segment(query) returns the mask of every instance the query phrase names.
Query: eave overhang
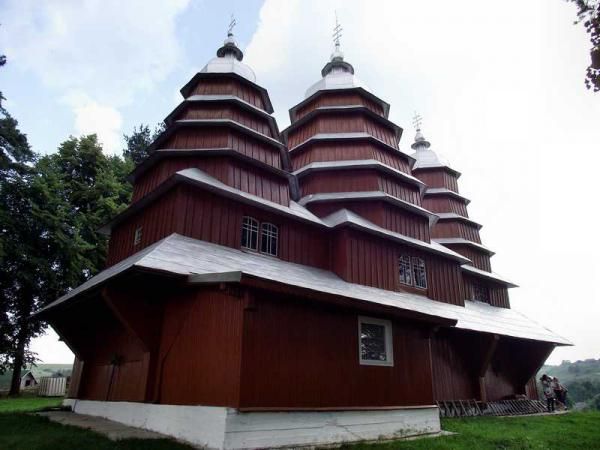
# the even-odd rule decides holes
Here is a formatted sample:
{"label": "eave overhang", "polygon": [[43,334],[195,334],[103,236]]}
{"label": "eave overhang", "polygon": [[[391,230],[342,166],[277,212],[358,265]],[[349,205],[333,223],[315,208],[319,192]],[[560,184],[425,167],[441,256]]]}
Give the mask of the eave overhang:
{"label": "eave overhang", "polygon": [[461,174],[460,172],[446,165],[441,164],[437,165],[419,165],[417,161],[412,168],[413,172],[417,172],[434,171],[443,170],[455,176],[457,179],[460,178]]}
{"label": "eave overhang", "polygon": [[371,134],[363,132],[353,132],[351,133],[319,133],[314,135],[297,145],[289,149],[290,153],[298,152],[306,148],[310,145],[316,142],[328,142],[343,141],[347,140],[352,141],[367,141],[376,144],[380,147],[395,155],[398,155],[406,159],[411,167],[416,160],[411,156],[373,136]]}
{"label": "eave overhang", "polygon": [[277,148],[281,151],[285,150],[285,145],[279,141],[263,134],[255,130],[230,119],[191,119],[187,120],[176,120],[173,124],[157,137],[157,138],[148,148],[149,153],[159,148],[168,138],[172,136],[174,132],[182,128],[205,128],[226,127],[240,132],[267,144]]}
{"label": "eave overhang", "polygon": [[235,73],[223,73],[197,72],[180,91],[183,97],[185,98],[190,96],[191,92],[198,82],[203,79],[215,79],[232,78],[259,91],[264,104],[265,104],[265,111],[270,114],[274,112],[267,90],[261,86]]}
{"label": "eave overhang", "polygon": [[177,172],[170,177],[150,193],[131,205],[112,220],[97,231],[108,236],[112,229],[117,225],[140,211],[176,185],[182,183],[198,186],[209,192],[272,212],[288,215],[307,223],[322,225],[322,221],[307,210],[293,201],[290,201],[290,206],[285,206],[242,191],[231,187],[214,178],[197,168],[189,168]]}
{"label": "eave overhang", "polygon": [[368,99],[382,106],[386,119],[389,115],[390,104],[389,104],[362,87],[355,87],[353,88],[330,89],[326,90],[319,90],[296,105],[289,110],[290,122],[294,122],[297,118],[297,111],[321,95],[331,93],[346,92],[356,92]]}
{"label": "eave overhang", "polygon": [[494,282],[500,284],[504,285],[508,288],[515,288],[519,286],[503,277],[493,272],[488,272],[477,268],[471,265],[462,265],[461,267],[462,271],[468,274]]}
{"label": "eave overhang", "polygon": [[304,206],[313,203],[320,203],[344,201],[364,201],[375,200],[384,201],[412,212],[416,214],[427,218],[431,227],[437,222],[438,216],[435,214],[421,207],[381,191],[364,191],[362,192],[343,192],[325,193],[311,194],[301,198],[298,203]]}
{"label": "eave overhang", "polygon": [[228,103],[233,104],[248,112],[258,115],[268,121],[271,132],[273,136],[279,136],[279,130],[275,118],[265,111],[246,101],[236,96],[230,95],[193,95],[184,99],[164,120],[167,125],[171,125],[175,121],[175,117],[189,104],[213,103]]}
{"label": "eave overhang", "polygon": [[362,169],[374,169],[383,173],[391,175],[400,178],[405,182],[417,186],[421,194],[424,194],[427,185],[417,178],[374,159],[369,159],[365,160],[351,160],[331,161],[315,162],[305,165],[292,173],[299,179],[309,174],[324,171],[336,171]]}
{"label": "eave overhang", "polygon": [[396,143],[399,143],[403,132],[403,129],[385,117],[375,113],[364,105],[346,105],[342,106],[324,106],[318,107],[311,111],[294,122],[280,133],[286,143],[289,133],[299,128],[319,116],[326,116],[330,114],[344,114],[361,113],[380,124],[393,130],[394,132]]}
{"label": "eave overhang", "polygon": [[469,259],[441,245],[435,243],[429,243],[383,228],[344,208],[322,219],[325,224],[334,229],[345,226],[363,231],[367,233],[388,239],[431,253],[458,261],[463,264],[472,262]]}
{"label": "eave overhang", "polygon": [[172,234],[96,275],[64,296],[34,314],[46,320],[49,313],[59,314],[62,307],[78,299],[123,273],[134,270],[173,276],[190,284],[245,283],[256,287],[270,289],[277,286],[289,293],[318,298],[348,300],[353,307],[388,308],[416,319],[440,323],[459,329],[552,343],[559,345],[573,345],[570,341],[540,325],[514,310],[494,307],[480,302],[466,301],[464,307],[434,300],[422,295],[400,291],[392,291],[346,282],[330,271],[280,260],[178,235]]}
{"label": "eave overhang", "polygon": [[196,156],[200,157],[223,156],[231,157],[277,176],[288,179],[292,178],[292,174],[288,172],[265,163],[251,157],[247,156],[232,148],[224,147],[220,148],[179,149],[159,149],[155,150],[145,159],[128,175],[127,180],[133,182],[158,162],[164,158],[173,157]]}
{"label": "eave overhang", "polygon": [[469,246],[478,250],[491,256],[495,254],[493,251],[481,244],[462,238],[435,238],[434,241],[440,244],[445,245],[462,245]]}
{"label": "eave overhang", "polygon": [[434,188],[428,187],[425,192],[423,196],[447,196],[452,197],[463,202],[467,205],[471,202],[469,199],[456,192],[446,188]]}
{"label": "eave overhang", "polygon": [[439,212],[435,214],[439,217],[439,222],[446,221],[458,221],[466,223],[472,226],[478,230],[482,228],[482,225],[467,217],[454,213],[450,212],[446,212],[442,213]]}

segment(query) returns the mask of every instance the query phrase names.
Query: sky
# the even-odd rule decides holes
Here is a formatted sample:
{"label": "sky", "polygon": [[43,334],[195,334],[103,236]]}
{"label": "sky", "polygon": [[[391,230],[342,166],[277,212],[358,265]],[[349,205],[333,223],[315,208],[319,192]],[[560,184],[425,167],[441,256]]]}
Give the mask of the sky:
{"label": "sky", "polygon": [[[470,198],[469,216],[484,225],[481,233],[484,244],[497,252],[492,261],[493,269],[521,286],[510,291],[511,306],[576,343],[574,347],[556,348],[548,362],[600,357],[600,261],[600,244],[594,232],[599,220],[597,170],[600,146],[600,95],[584,89],[584,73],[589,61],[589,40],[581,25],[574,25],[575,6],[560,0],[485,2],[474,0],[435,1],[319,0],[126,1],[94,0],[67,1],[1,0],[0,50],[7,55],[8,64],[0,70],[0,82],[7,106],[38,153],[51,153],[70,135],[97,133],[106,153],[121,153],[124,135],[141,123],[158,124],[181,100],[179,90],[213,55],[224,39],[231,12],[236,18],[235,36],[247,62],[257,74],[257,82],[269,91],[280,130],[289,125],[288,109],[303,99],[305,90],[320,77],[320,71],[333,49],[331,35],[336,11],[344,30],[341,40],[345,57],[372,92],[391,104],[390,119],[405,129],[400,148],[408,152],[415,133],[411,125],[415,110],[423,117],[423,131],[435,150],[463,174],[459,181],[461,193]],[[32,344],[44,363],[72,362],[72,355],[52,331]]]}

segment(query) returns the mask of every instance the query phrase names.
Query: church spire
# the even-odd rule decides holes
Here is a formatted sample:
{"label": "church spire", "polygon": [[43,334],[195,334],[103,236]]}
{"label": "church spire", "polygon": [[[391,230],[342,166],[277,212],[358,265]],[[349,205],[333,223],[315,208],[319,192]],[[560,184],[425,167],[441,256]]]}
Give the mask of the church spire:
{"label": "church spire", "polygon": [[415,142],[411,146],[411,148],[418,151],[420,149],[428,149],[431,145],[429,141],[427,141],[422,133],[421,128],[422,122],[422,118],[419,114],[415,112],[413,119],[413,126],[415,127],[416,133],[415,138]]}
{"label": "church spire", "polygon": [[344,61],[344,55],[341,49],[340,40],[342,36],[343,28],[338,19],[337,13],[336,11],[335,18],[336,20],[332,36],[334,44],[334,50],[330,58],[330,60],[324,67],[321,72],[322,76],[324,77],[332,72],[346,72],[354,75],[354,69],[352,65]]}
{"label": "church spire", "polygon": [[243,53],[237,46],[233,33],[233,29],[237,23],[233,14],[232,13],[230,23],[228,27],[227,37],[224,42],[223,46],[217,50],[217,57],[225,57],[234,58],[238,60],[238,61],[242,61],[243,57]]}

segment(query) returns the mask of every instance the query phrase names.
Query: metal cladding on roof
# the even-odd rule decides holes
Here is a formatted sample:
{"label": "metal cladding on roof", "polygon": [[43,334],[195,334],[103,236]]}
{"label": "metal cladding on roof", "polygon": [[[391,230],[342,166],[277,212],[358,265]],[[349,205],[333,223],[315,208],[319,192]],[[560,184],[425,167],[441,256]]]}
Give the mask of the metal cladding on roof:
{"label": "metal cladding on roof", "polygon": [[469,204],[470,200],[462,195],[458,193],[447,188],[434,188],[428,187],[425,191],[424,196],[443,195],[447,195],[463,201],[465,204]]}
{"label": "metal cladding on roof", "polygon": [[436,214],[439,218],[439,220],[456,220],[466,222],[474,226],[479,229],[482,228],[482,225],[475,221],[469,218],[456,213],[450,212],[437,212]]}
{"label": "metal cladding on roof", "polygon": [[351,224],[356,226],[365,231],[391,238],[398,241],[411,246],[420,248],[427,251],[443,255],[462,262],[470,262],[469,259],[445,247],[434,242],[429,243],[394,232],[379,226],[371,222],[359,215],[346,209],[342,209],[322,219],[324,223],[333,228],[343,224]]}
{"label": "metal cladding on roof", "polygon": [[510,288],[518,287],[519,286],[503,277],[493,272],[489,272],[482,270],[470,265],[464,265],[460,267],[464,271],[469,273],[469,274],[484,278],[490,280],[503,284]]}
{"label": "metal cladding on roof", "polygon": [[435,238],[431,240],[440,244],[445,245],[464,245],[471,246],[487,253],[490,255],[494,255],[494,252],[485,246],[481,244],[462,238]]}
{"label": "metal cladding on roof", "polygon": [[80,294],[98,286],[121,273],[134,268],[184,276],[193,281],[194,277],[201,277],[202,282],[220,282],[224,279],[235,280],[238,274],[286,284],[290,286],[342,297],[356,301],[386,306],[419,314],[428,317],[456,321],[456,328],[513,337],[554,343],[560,345],[573,345],[568,340],[511,309],[499,308],[478,302],[466,301],[464,307],[432,300],[424,296],[406,292],[397,292],[346,282],[332,272],[308,266],[282,261],[278,259],[173,234],[103,271],[80,286],[41,310],[35,314],[53,309]]}

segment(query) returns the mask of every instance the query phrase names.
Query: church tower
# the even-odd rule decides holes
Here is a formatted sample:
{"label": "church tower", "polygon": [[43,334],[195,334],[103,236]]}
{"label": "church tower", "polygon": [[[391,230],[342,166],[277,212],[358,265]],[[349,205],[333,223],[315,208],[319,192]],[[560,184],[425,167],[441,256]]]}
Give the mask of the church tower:
{"label": "church tower", "polygon": [[517,286],[492,272],[490,259],[494,252],[482,245],[479,231],[482,225],[469,218],[467,207],[470,201],[459,193],[458,180],[461,174],[450,166],[448,162],[432,150],[430,142],[422,135],[420,117],[415,116],[416,139],[411,146],[415,152],[413,156],[416,161],[413,167],[413,174],[427,185],[424,195],[423,206],[438,216],[438,221],[432,229],[432,240],[466,256],[471,262],[462,266],[465,292],[468,299],[484,302],[497,307],[510,308],[507,288]]}

